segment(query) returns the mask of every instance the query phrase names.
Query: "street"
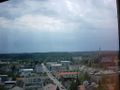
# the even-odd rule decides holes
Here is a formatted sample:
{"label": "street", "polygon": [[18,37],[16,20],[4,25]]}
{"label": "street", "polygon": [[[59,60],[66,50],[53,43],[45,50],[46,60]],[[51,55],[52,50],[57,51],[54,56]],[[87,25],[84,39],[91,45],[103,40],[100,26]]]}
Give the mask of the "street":
{"label": "street", "polygon": [[66,90],[68,89],[64,89],[66,88],[54,77],[44,64],[42,62],[41,66],[42,64],[43,69],[47,74],[50,79],[58,86],[60,90]]}

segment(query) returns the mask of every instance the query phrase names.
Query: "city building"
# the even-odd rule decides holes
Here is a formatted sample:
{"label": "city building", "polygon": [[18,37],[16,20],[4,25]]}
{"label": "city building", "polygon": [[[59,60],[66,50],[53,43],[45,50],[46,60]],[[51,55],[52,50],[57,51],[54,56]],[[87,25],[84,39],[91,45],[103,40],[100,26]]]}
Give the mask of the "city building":
{"label": "city building", "polygon": [[71,58],[74,60],[82,60],[82,57],[80,56],[76,57]]}
{"label": "city building", "polygon": [[54,63],[50,62],[52,63],[47,64],[48,69],[52,72],[60,71],[62,68],[62,64],[60,63],[56,63],[52,62]]}
{"label": "city building", "polygon": [[49,78],[46,76],[32,76],[28,77],[24,77],[20,80],[23,80],[24,85],[23,86],[24,89],[27,90],[35,90],[33,89],[37,90],[35,89],[39,90],[38,89],[44,90],[42,89],[47,83],[51,83],[51,79],[50,81]]}
{"label": "city building", "polygon": [[75,71],[80,70],[80,67],[82,66],[74,64],[73,65],[69,65],[68,67],[70,71]]}
{"label": "city building", "polygon": [[103,67],[102,68],[116,71],[118,70],[118,62],[119,60],[117,54],[113,54],[111,53],[109,54],[105,54],[101,55],[101,59],[99,64]]}
{"label": "city building", "polygon": [[24,89],[18,86],[16,86],[10,89],[11,90],[24,90]]}
{"label": "city building", "polygon": [[0,75],[0,83],[2,83],[8,80],[8,75]]}
{"label": "city building", "polygon": [[59,79],[60,77],[67,78],[77,78],[77,76],[81,73],[79,72],[60,72],[56,73],[56,75]]}
{"label": "city building", "polygon": [[44,71],[42,65],[36,65],[34,70],[35,70],[36,73],[43,73]]}
{"label": "city building", "polygon": [[14,85],[15,87],[16,82],[17,81],[5,81],[4,83],[4,87],[7,89],[11,89]]}
{"label": "city building", "polygon": [[33,71],[33,69],[20,69],[19,72],[20,72],[20,76],[24,76],[25,77],[30,76]]}
{"label": "city building", "polygon": [[47,85],[44,87],[44,90],[56,90],[57,86],[55,84],[51,84],[51,83]]}
{"label": "city building", "polygon": [[71,61],[61,61],[59,62],[63,65],[61,66],[69,66],[71,63]]}

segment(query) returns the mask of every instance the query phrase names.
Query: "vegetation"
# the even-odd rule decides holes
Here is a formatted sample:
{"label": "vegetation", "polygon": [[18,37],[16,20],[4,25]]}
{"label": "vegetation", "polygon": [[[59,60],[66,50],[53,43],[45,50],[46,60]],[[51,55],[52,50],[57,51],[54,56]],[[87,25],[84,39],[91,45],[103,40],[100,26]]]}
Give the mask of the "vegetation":
{"label": "vegetation", "polygon": [[7,90],[2,86],[0,85],[0,90]]}
{"label": "vegetation", "polygon": [[89,75],[87,73],[81,72],[81,73],[77,78],[77,79],[72,81],[70,86],[69,89],[70,90],[77,90],[78,86],[82,84],[83,84],[84,81],[88,80],[89,82],[90,78]]}

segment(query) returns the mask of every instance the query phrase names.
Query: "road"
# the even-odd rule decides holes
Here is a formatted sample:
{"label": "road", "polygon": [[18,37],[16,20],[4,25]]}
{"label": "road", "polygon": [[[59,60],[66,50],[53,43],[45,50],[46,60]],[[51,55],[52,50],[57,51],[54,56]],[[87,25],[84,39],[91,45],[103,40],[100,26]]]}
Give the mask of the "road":
{"label": "road", "polygon": [[54,77],[44,64],[42,62],[41,66],[42,64],[43,69],[47,74],[50,79],[58,86],[60,90],[66,90],[68,89],[64,89],[66,88]]}

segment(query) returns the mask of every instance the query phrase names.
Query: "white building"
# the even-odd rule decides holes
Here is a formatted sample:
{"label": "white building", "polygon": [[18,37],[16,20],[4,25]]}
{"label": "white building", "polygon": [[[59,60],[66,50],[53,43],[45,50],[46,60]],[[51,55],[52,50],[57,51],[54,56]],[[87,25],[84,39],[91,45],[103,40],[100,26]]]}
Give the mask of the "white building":
{"label": "white building", "polygon": [[49,70],[53,72],[61,70],[62,66],[62,64],[60,63],[54,62],[51,62],[47,63],[47,66]]}
{"label": "white building", "polygon": [[6,89],[9,89],[13,87],[16,83],[16,81],[5,81],[4,84]]}
{"label": "white building", "polygon": [[47,62],[47,65],[56,64],[58,63],[56,62]]}
{"label": "white building", "polygon": [[20,76],[24,76],[25,77],[30,76],[33,71],[33,69],[20,69],[19,72],[20,72]]}
{"label": "white building", "polygon": [[69,70],[71,71],[75,71],[80,70],[80,65],[69,65]]}
{"label": "white building", "polygon": [[63,66],[69,66],[71,62],[69,61],[60,61]]}
{"label": "white building", "polygon": [[32,69],[21,69],[18,71],[23,72],[32,72],[34,70]]}
{"label": "white building", "polygon": [[0,75],[0,81],[1,83],[8,80],[8,75]]}
{"label": "white building", "polygon": [[73,57],[73,60],[82,60],[82,57],[80,56],[76,57]]}
{"label": "white building", "polygon": [[24,77],[23,79],[24,85],[24,89],[29,90],[34,89],[32,90],[37,89],[43,88],[44,84],[45,79],[46,80],[50,81],[47,79],[50,79],[46,76],[34,76],[30,77]]}

